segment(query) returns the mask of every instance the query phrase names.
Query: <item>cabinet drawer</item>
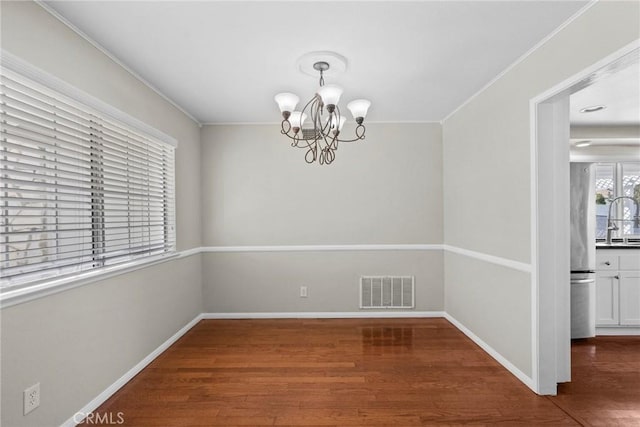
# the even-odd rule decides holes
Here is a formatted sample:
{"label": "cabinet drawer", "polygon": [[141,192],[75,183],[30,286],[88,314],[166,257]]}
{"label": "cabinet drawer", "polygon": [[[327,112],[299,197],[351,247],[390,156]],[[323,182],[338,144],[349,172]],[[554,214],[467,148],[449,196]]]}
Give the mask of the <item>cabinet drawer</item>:
{"label": "cabinet drawer", "polygon": [[640,270],[640,252],[633,251],[633,253],[621,255],[619,257],[619,270]]}
{"label": "cabinet drawer", "polygon": [[618,255],[598,254],[596,256],[596,270],[618,270]]}

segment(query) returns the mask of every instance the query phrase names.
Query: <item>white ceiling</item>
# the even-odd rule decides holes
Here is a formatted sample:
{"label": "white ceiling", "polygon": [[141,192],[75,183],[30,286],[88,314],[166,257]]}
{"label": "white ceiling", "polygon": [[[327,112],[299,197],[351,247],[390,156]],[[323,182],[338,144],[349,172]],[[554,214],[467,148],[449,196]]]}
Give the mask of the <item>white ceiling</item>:
{"label": "white ceiling", "polygon": [[585,5],[587,1],[493,1],[339,2],[151,1],[46,1],[48,5],[202,123],[277,122],[281,119],[272,97],[280,91],[292,91],[304,99],[312,97],[318,81],[296,70],[296,60],[307,52],[322,50],[335,51],[348,59],[347,72],[326,81],[345,87],[344,101],[364,97],[372,101],[368,121],[440,121],[497,75]]}
{"label": "white ceiling", "polygon": [[[640,125],[640,63],[636,61],[630,65],[598,80],[593,84],[571,95],[570,100],[570,119],[572,125],[593,126],[627,126]],[[582,113],[578,110],[595,105],[605,105],[605,109],[590,113]]]}

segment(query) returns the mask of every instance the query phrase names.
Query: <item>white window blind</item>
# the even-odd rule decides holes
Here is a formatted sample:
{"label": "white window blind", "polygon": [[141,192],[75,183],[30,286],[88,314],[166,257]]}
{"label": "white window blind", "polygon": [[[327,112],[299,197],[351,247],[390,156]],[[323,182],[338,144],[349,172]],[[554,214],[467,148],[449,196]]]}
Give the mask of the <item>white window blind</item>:
{"label": "white window blind", "polygon": [[0,191],[0,287],[4,288],[27,284],[48,277],[71,274],[175,250],[174,167],[174,147],[109,116],[9,70],[4,68],[0,74],[0,170],[1,174]]}

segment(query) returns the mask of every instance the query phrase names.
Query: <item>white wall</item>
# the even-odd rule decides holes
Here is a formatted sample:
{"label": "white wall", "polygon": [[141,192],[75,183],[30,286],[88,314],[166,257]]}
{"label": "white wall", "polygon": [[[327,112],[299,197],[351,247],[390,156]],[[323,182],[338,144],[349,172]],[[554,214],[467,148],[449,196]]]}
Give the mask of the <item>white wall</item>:
{"label": "white wall", "polygon": [[[443,126],[445,243],[451,245],[526,264],[531,264],[530,147],[529,100],[568,78],[640,37],[639,2],[602,1],[593,6],[447,119]],[[531,276],[520,272],[491,272],[492,266],[479,267],[478,261],[465,262],[457,256],[447,254],[445,264],[445,309],[527,375],[532,372],[532,358],[525,355],[532,352],[530,310],[522,307],[531,307]],[[481,308],[477,297],[481,294],[491,296],[483,299]],[[483,272],[477,281],[473,279],[478,272]]]}
{"label": "white wall", "polygon": [[[200,255],[164,263],[36,300],[5,308],[1,311],[2,345],[1,375],[2,391],[0,424],[13,427],[26,426],[30,427],[60,425],[185,325],[202,311],[201,262]],[[35,3],[31,2],[1,2],[1,48],[177,139],[180,143],[176,155],[177,240],[179,250],[200,246],[199,128],[195,123]],[[41,406],[27,416],[22,416],[22,391],[36,382],[41,382]]]}
{"label": "white wall", "polygon": [[[334,163],[328,166],[306,164],[303,159],[304,150],[293,148],[276,125],[219,125],[202,127],[203,246],[355,245],[370,244],[440,244],[442,240],[442,159],[441,128],[439,124],[369,124],[365,141],[340,146]],[[373,274],[416,275],[416,298],[420,310],[442,310],[441,251],[408,251],[376,253],[367,251],[351,252],[299,252],[212,254],[203,254],[205,310],[219,312],[284,311],[358,311],[358,276]],[[300,299],[298,294],[300,285],[309,285],[310,298]],[[344,133],[349,136],[351,129],[345,128]]]}

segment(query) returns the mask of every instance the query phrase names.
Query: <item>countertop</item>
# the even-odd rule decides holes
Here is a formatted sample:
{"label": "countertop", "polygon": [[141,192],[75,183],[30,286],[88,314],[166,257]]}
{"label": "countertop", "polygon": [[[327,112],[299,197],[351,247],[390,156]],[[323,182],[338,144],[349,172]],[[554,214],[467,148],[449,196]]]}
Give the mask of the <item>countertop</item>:
{"label": "countertop", "polygon": [[628,243],[616,242],[611,244],[607,244],[603,242],[596,243],[596,250],[605,249],[633,249],[640,250],[640,244],[636,243]]}

